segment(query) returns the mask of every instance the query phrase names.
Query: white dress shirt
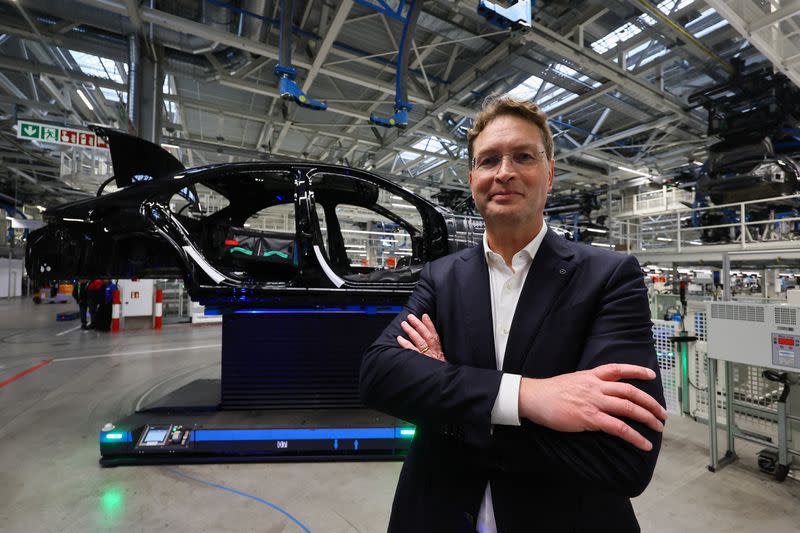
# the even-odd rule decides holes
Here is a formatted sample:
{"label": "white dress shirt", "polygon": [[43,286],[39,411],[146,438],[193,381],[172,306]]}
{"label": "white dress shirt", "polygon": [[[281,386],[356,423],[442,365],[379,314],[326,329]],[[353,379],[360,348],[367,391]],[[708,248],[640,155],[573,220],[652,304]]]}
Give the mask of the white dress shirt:
{"label": "white dress shirt", "polygon": [[[547,225],[543,222],[541,230],[525,247],[513,256],[511,269],[505,262],[502,256],[490,250],[485,232],[483,238],[483,243],[489,274],[492,320],[497,369],[502,370],[509,333],[517,304],[533,260],[548,229]],[[491,414],[491,424],[512,425],[519,426],[518,403],[521,375],[503,373],[498,393]],[[477,525],[479,533],[497,533],[492,501],[490,484],[488,482],[477,520]]]}

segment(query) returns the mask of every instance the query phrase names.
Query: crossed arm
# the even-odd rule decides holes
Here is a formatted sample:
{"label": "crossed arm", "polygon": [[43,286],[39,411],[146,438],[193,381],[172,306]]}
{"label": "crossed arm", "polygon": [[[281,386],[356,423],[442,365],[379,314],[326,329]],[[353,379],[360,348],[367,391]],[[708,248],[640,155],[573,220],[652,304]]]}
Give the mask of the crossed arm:
{"label": "crossed arm", "polygon": [[654,469],[666,414],[659,388],[645,292],[636,261],[626,260],[611,275],[590,327],[577,366],[581,370],[544,379],[522,378],[517,401],[521,426],[496,426],[490,437],[490,413],[499,389],[501,371],[464,365],[454,353],[449,361],[429,313],[436,308],[436,280],[447,283],[446,271],[434,278],[428,264],[403,314],[397,317],[365,355],[362,363],[361,388],[365,403],[416,424],[452,424],[464,427],[467,443],[487,450],[490,463],[504,472],[530,473],[555,480],[571,479],[632,497],[645,489]]}
{"label": "crossed arm", "polygon": [[[567,432],[600,431],[620,438],[645,451],[650,451],[653,446],[649,440],[621,419],[635,420],[658,432],[663,431],[663,422],[667,416],[666,410],[650,395],[628,383],[619,383],[622,379],[653,380],[657,376],[653,370],[642,366],[612,363],[589,369],[544,379],[522,378],[519,393],[519,417],[556,431]],[[407,320],[400,324],[408,339],[398,335],[397,342],[401,347],[418,352],[422,355],[447,362],[438,333],[430,317],[424,313],[421,319],[410,313]]]}

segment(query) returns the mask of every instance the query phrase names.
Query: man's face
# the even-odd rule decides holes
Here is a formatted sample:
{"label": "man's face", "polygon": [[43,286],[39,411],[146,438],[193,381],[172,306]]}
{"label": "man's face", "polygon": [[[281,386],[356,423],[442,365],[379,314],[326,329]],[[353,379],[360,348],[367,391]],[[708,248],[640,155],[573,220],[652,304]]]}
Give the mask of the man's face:
{"label": "man's face", "polygon": [[[542,218],[548,192],[552,189],[554,162],[547,158],[540,130],[536,125],[520,117],[512,115],[501,115],[490,122],[473,142],[473,157],[479,164],[470,170],[470,183],[476,207],[488,225],[495,224],[535,225]],[[490,161],[489,165],[480,165],[480,161]],[[528,161],[527,155],[536,158],[533,162]],[[492,166],[491,162],[499,160],[499,164]]]}

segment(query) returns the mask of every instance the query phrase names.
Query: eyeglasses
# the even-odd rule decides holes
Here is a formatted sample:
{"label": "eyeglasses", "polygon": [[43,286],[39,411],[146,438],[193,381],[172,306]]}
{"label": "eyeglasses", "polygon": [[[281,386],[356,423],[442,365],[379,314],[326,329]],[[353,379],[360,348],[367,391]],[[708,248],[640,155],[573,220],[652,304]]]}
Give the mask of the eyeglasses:
{"label": "eyeglasses", "polygon": [[471,166],[475,171],[486,174],[497,172],[502,164],[502,160],[506,157],[509,157],[512,164],[518,169],[529,168],[534,166],[546,158],[545,151],[541,150],[537,152],[525,150],[523,151],[513,152],[505,154],[490,154],[477,157],[471,161]]}

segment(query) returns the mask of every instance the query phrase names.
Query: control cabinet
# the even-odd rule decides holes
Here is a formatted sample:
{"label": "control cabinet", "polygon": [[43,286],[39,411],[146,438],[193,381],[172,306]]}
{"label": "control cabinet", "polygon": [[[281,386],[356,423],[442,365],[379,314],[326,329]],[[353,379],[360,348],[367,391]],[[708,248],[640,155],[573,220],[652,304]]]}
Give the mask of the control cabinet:
{"label": "control cabinet", "polygon": [[707,302],[708,335],[708,356],[711,358],[750,365],[772,368],[777,370],[800,372],[800,324],[798,320],[800,313],[800,307],[778,304],[761,304],[741,302]]}

